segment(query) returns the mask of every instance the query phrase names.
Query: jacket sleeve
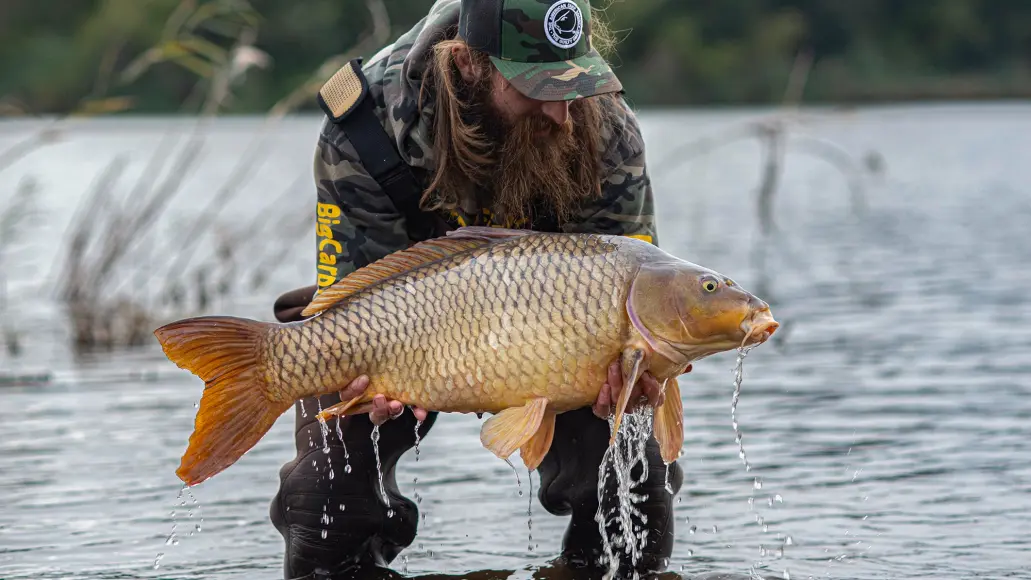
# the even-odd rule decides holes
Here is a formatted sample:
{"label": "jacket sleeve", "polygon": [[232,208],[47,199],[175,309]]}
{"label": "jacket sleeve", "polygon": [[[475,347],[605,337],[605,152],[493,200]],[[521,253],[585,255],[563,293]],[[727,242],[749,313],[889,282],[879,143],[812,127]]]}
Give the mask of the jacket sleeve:
{"label": "jacket sleeve", "polygon": [[584,206],[572,220],[563,227],[566,232],[594,233],[630,236],[658,245],[658,234],[656,226],[653,193],[646,162],[645,147],[636,118],[626,106],[622,99],[618,99],[618,105],[608,100],[606,107],[616,106],[617,110],[608,112],[613,122],[603,156],[603,171],[600,198]]}
{"label": "jacket sleeve", "polygon": [[327,120],[321,132],[314,160],[314,178],[317,191],[316,224],[317,287],[319,292],[354,271],[391,253],[408,247],[410,242],[405,221],[386,194],[360,163],[355,149],[342,132]]}

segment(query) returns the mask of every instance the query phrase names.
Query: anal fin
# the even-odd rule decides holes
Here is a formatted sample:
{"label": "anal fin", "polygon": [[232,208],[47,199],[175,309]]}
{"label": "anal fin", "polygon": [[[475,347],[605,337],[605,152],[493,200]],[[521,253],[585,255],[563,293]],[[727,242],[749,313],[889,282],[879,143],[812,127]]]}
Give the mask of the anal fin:
{"label": "anal fin", "polygon": [[553,441],[555,429],[556,413],[546,409],[544,415],[536,432],[525,444],[520,447],[520,455],[523,462],[530,471],[535,470],[541,463],[548,452]]}
{"label": "anal fin", "polygon": [[483,424],[480,435],[481,443],[489,450],[501,459],[506,459],[535,435],[540,427],[549,401],[542,397],[531,400],[521,407],[512,407],[504,410],[490,418]]}
{"label": "anal fin", "polygon": [[667,380],[664,391],[665,399],[663,403],[656,411],[654,416],[653,431],[660,448],[660,453],[664,462],[668,464],[674,461],[679,457],[683,444],[684,435],[683,428],[683,410],[680,390],[677,378],[673,377]]}

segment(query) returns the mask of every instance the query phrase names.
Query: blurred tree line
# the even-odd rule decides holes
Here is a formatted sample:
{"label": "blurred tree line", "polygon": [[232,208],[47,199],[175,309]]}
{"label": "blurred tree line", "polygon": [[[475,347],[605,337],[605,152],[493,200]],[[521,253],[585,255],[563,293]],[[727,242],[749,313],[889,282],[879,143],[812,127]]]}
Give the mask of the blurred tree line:
{"label": "blurred tree line", "polygon": [[[951,98],[1007,98],[1031,96],[1031,0],[599,0],[619,42],[610,57],[635,105],[761,104],[781,100],[790,71],[800,53],[813,57],[803,102],[833,102]],[[330,57],[343,54],[367,37],[376,20],[364,0],[0,0],[0,114],[50,114],[74,111],[198,112],[203,105],[187,106],[196,95],[198,82],[213,82],[220,67],[233,71],[223,79],[230,95],[219,110],[232,113],[264,112],[319,75]],[[432,0],[376,0],[388,10],[390,41],[424,16]],[[370,56],[377,50],[364,46],[361,55]],[[315,106],[310,99],[302,99],[303,109]]]}

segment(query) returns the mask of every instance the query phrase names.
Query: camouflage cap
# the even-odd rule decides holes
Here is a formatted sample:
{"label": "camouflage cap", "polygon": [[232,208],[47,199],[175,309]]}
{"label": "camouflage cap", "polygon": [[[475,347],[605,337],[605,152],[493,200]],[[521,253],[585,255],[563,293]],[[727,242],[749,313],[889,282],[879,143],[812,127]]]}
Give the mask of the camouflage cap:
{"label": "camouflage cap", "polygon": [[462,0],[458,35],[473,48],[486,52],[500,73],[520,92],[530,98],[549,101],[569,100],[623,90],[622,86],[605,60],[591,45],[591,12],[588,0]]}

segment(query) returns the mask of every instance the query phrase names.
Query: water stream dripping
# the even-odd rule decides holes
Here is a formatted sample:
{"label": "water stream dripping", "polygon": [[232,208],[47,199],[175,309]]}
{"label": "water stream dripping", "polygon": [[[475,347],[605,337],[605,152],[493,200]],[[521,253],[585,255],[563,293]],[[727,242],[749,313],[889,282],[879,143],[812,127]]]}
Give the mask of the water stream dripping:
{"label": "water stream dripping", "polygon": [[[199,503],[190,490],[189,487],[184,485],[183,489],[189,497],[193,505],[188,510],[188,517],[193,518],[195,509],[199,511],[200,507]],[[199,517],[194,527],[189,533],[189,536],[193,536],[196,533],[200,533],[202,530],[203,518]]]}
{"label": "water stream dripping", "polygon": [[[184,492],[187,492],[187,486],[184,482],[178,493],[172,510],[169,515],[172,519],[172,528],[164,543],[165,546],[175,546],[179,544],[177,532],[178,523],[177,518],[177,513],[180,507],[186,507],[186,501],[183,497]],[[154,569],[158,569],[161,561],[165,556],[164,551],[157,554],[154,563]],[[190,514],[192,517],[192,509],[190,509]]]}
{"label": "water stream dripping", "polygon": [[[325,419],[320,416],[318,419],[320,425],[320,429],[323,439],[322,453],[326,456],[328,474],[328,478],[332,481],[335,477],[335,473],[332,466],[332,462],[330,454],[330,449],[328,441],[329,433],[329,428]],[[318,400],[318,413],[321,414],[322,410],[321,400]]]}
{"label": "water stream dripping", "polygon": [[351,467],[349,461],[349,453],[344,438],[343,431],[341,425],[341,417],[337,415],[335,427],[337,435],[345,454],[345,465],[344,470],[345,474],[351,473]]}
{"label": "water stream dripping", "polygon": [[387,514],[388,518],[392,518],[395,512],[389,507],[390,505],[389,499],[385,491],[381,461],[378,443],[380,438],[379,427],[378,425],[373,427],[371,435],[376,463],[380,493],[385,504],[388,508]]}
{"label": "water stream dripping", "polygon": [[[603,555],[600,564],[608,566],[604,579],[611,580],[618,572],[621,562],[616,550],[628,556],[631,567],[636,565],[647,542],[647,530],[642,528],[647,522],[647,518],[636,506],[646,499],[645,495],[633,493],[632,489],[646,481],[649,473],[648,462],[645,451],[647,442],[652,434],[652,408],[646,408],[634,413],[624,415],[621,429],[616,435],[615,443],[606,449],[599,467],[598,500],[599,506],[595,518],[598,524],[603,546]],[[610,465],[614,474],[617,487],[616,494],[617,505],[606,513],[604,499]],[[634,479],[631,472],[639,463],[641,467],[641,477]],[[608,530],[611,524],[617,527],[613,538],[609,538]],[[614,424],[614,417],[609,417],[610,432]],[[642,529],[635,526],[635,518],[641,522]]]}
{"label": "water stream dripping", "polygon": [[[738,348],[738,355],[734,369],[734,388],[731,406],[731,421],[736,443],[738,447],[738,455],[747,472],[751,472],[752,468],[743,445],[743,435],[740,429],[737,414],[737,410],[740,399],[743,376],[743,363],[750,350],[758,345]],[[756,510],[755,501],[756,492],[763,489],[763,480],[756,475],[753,480],[748,500],[749,510],[755,513],[754,518],[756,523],[761,529],[764,534],[769,531],[769,527],[761,513]],[[770,551],[764,545],[760,544],[760,556],[774,555],[778,558],[783,556],[784,543],[774,551]],[[772,508],[775,502],[782,503],[783,499],[779,494],[767,497],[767,505]],[[755,568],[763,563],[761,561],[749,567],[749,573],[756,576]]]}
{"label": "water stream dripping", "polygon": [[[329,480],[334,480],[335,474],[332,465],[332,460],[330,454],[330,449],[328,440],[329,436],[329,428],[325,418],[321,416],[323,409],[321,403],[321,399],[317,399],[317,418],[322,436],[323,440],[322,452],[325,456],[326,462],[326,469]],[[328,513],[329,505],[329,497],[327,496],[323,508],[323,514],[321,520],[323,527],[321,531],[321,535],[322,539],[326,539],[328,535],[328,527],[330,520]],[[332,490],[332,482],[330,485]]]}
{"label": "water stream dripping", "polygon": [[[423,424],[421,420],[417,420],[414,430],[415,439],[414,446],[415,462],[418,463],[420,454],[420,450],[419,446],[420,442],[420,429]],[[421,503],[421,497],[418,492],[418,477],[417,475],[413,477],[413,495],[418,506]]]}
{"label": "water stream dripping", "polygon": [[527,468],[529,490],[528,495],[527,520],[528,526],[528,551],[533,552],[534,548],[532,529],[532,515],[533,493],[533,487],[532,472]]}
{"label": "water stream dripping", "polygon": [[518,493],[519,497],[523,497],[523,492],[521,488],[521,480],[519,476],[518,469],[512,464],[510,460],[506,458],[505,461],[513,471],[516,477],[517,483]]}

